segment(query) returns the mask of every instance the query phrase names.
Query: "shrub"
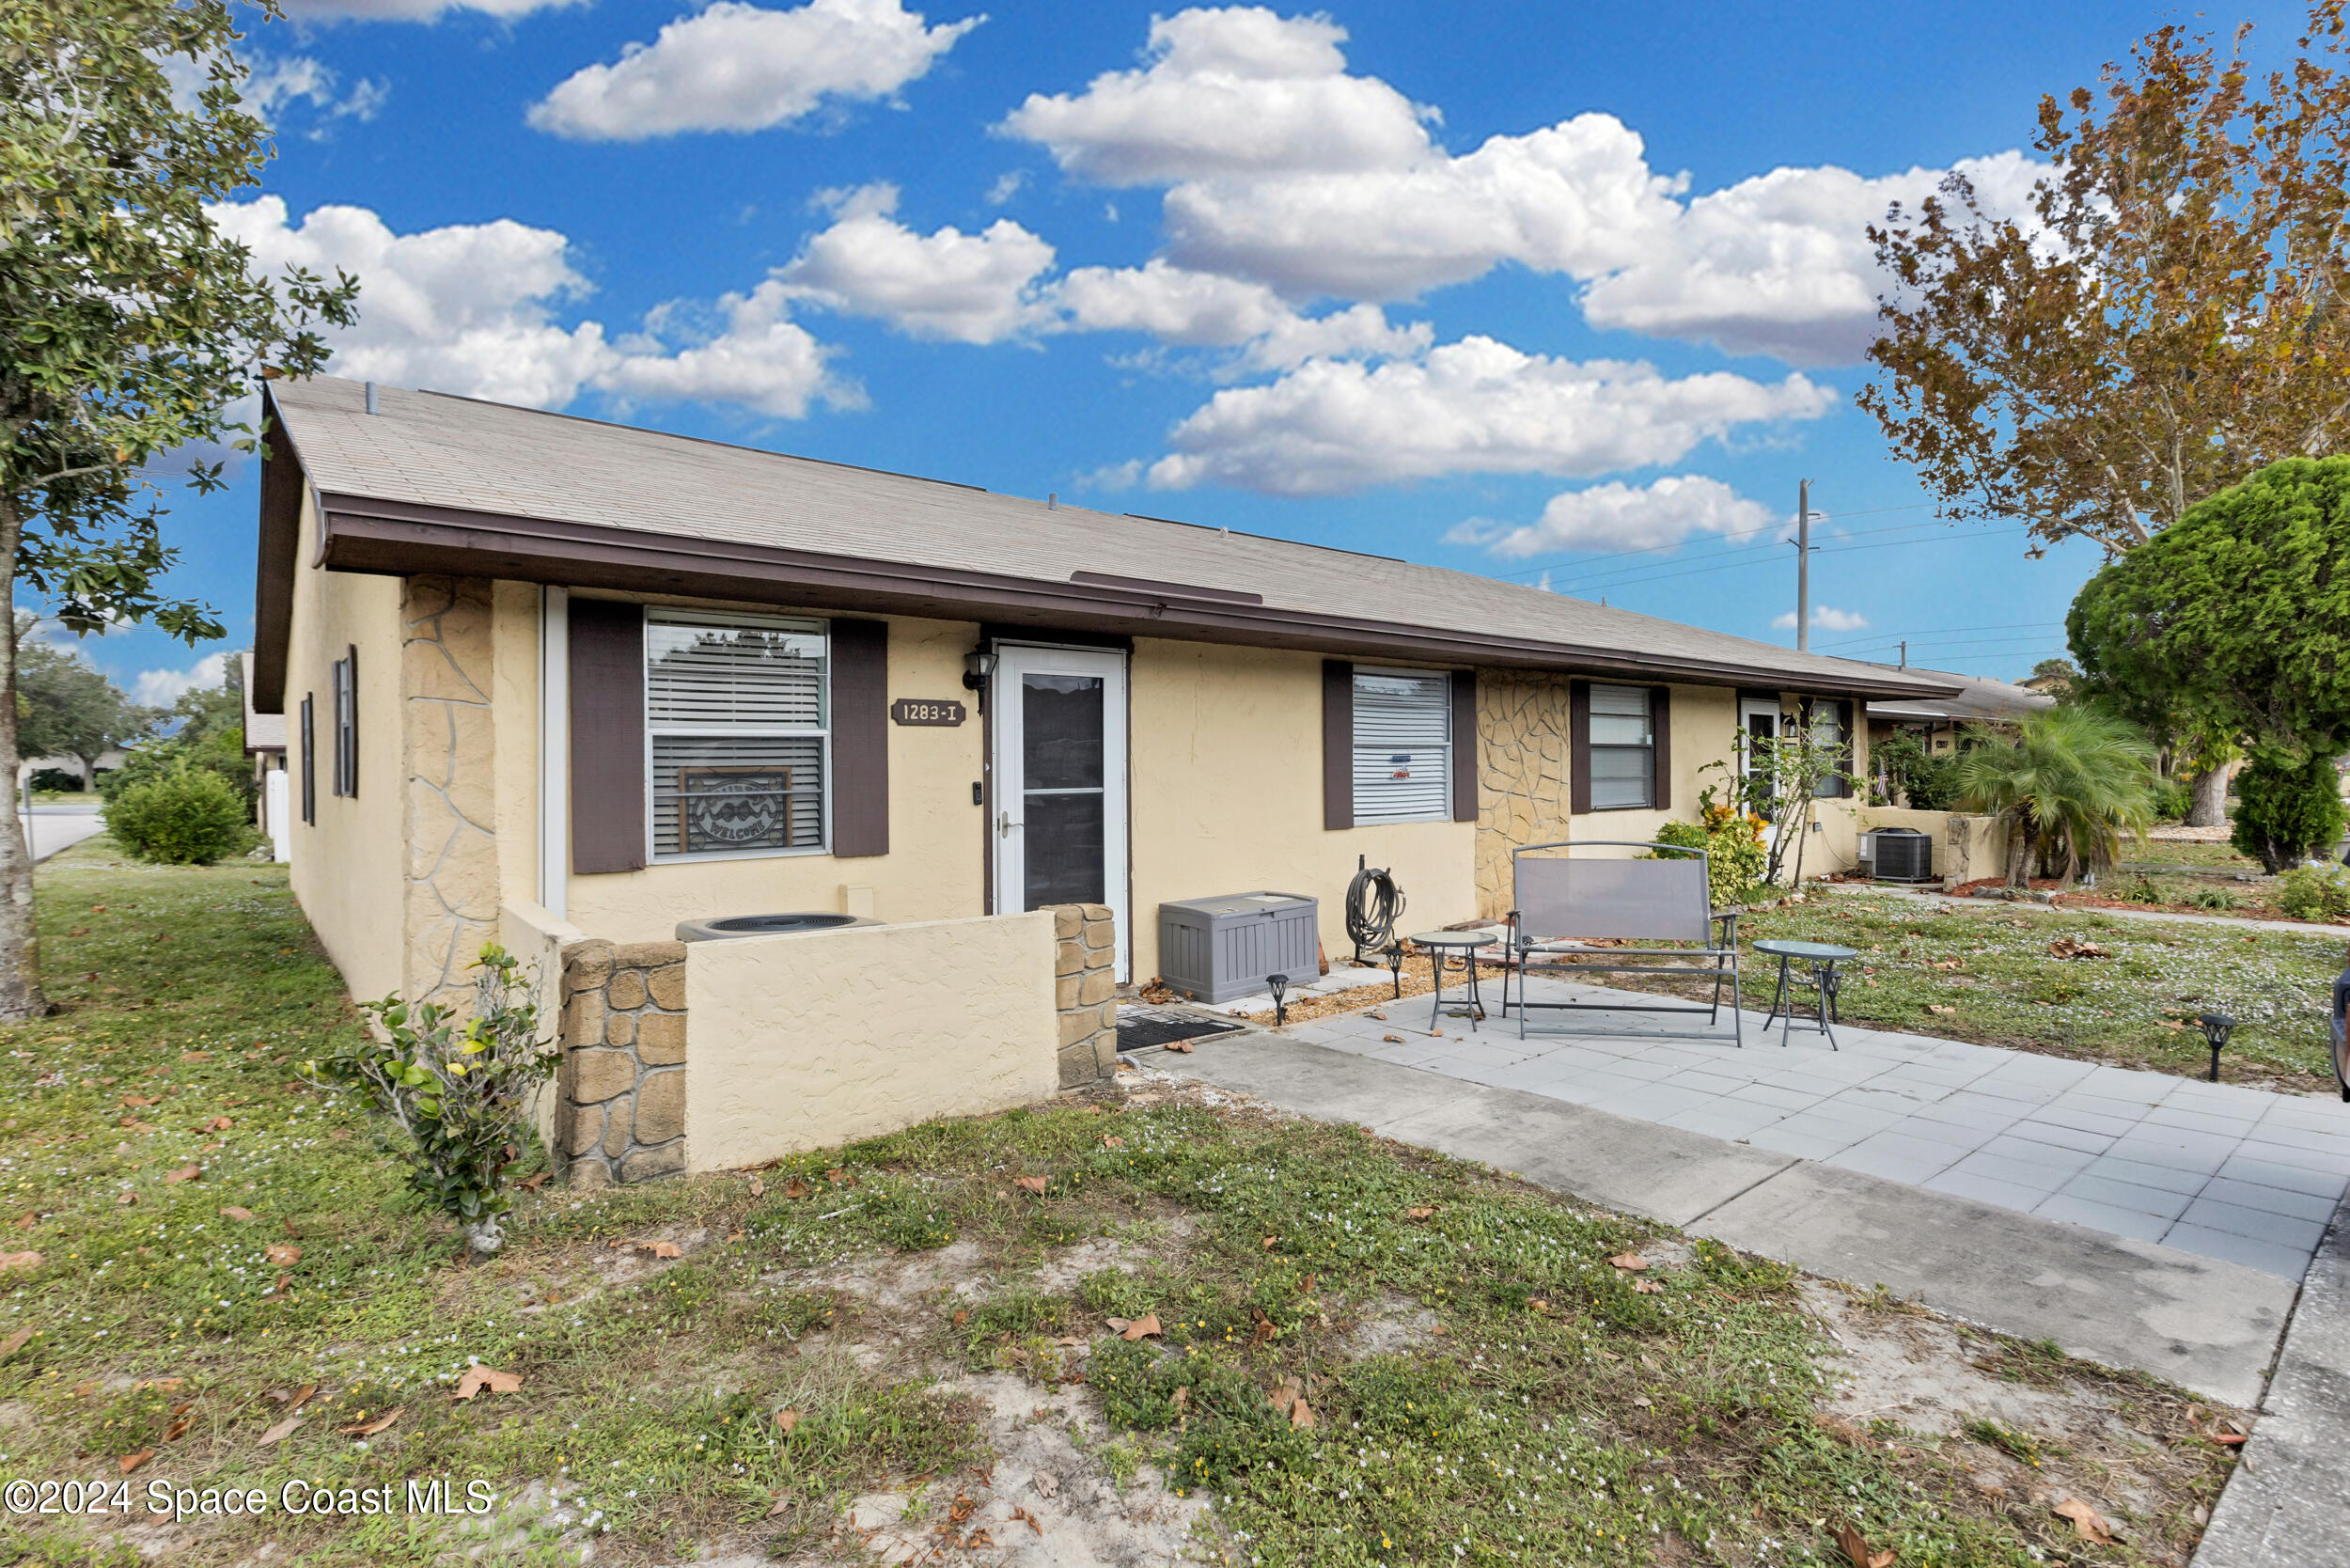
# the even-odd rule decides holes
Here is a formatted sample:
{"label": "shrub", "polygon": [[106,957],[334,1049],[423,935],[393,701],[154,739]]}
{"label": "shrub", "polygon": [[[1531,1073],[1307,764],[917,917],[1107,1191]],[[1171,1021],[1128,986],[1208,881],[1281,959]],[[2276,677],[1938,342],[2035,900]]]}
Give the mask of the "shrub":
{"label": "shrub", "polygon": [[2156,782],[2153,791],[2154,815],[2158,822],[2183,822],[2191,812],[2193,806],[2193,791],[2186,782],[2176,779],[2164,779]]}
{"label": "shrub", "polygon": [[2295,918],[2329,921],[2350,918],[2350,874],[2338,867],[2301,867],[2285,873],[2280,880],[2277,903],[2284,913]]}
{"label": "shrub", "polygon": [[411,1139],[409,1187],[422,1205],[462,1222],[475,1252],[493,1253],[504,1241],[498,1216],[511,1207],[503,1174],[526,1141],[529,1091],[554,1073],[560,1052],[538,1040],[539,1010],[517,961],[494,943],[480,949],[473,1016],[461,1022],[456,1011],[430,1001],[413,1006],[393,996],[363,1009],[384,1038],[368,1032],[338,1045],[337,1055],[306,1062],[306,1071],[329,1082],[358,1087]]}
{"label": "shrub", "polygon": [[2240,853],[2261,859],[2271,875],[2333,844],[2342,833],[2344,817],[2333,759],[2324,747],[2299,755],[2273,746],[2255,746],[2248,765],[2236,778],[2238,804],[2233,819],[2232,844]]}
{"label": "shrub", "polygon": [[128,852],[140,858],[172,864],[208,864],[245,849],[255,835],[247,821],[245,804],[237,792],[215,774],[184,766],[118,792],[102,806],[106,828]]}
{"label": "shrub", "polygon": [[30,788],[37,792],[78,792],[84,788],[78,776],[62,769],[51,767],[34,769],[29,777]]}
{"label": "shrub", "polygon": [[1916,735],[1899,729],[1874,747],[1873,756],[1894,790],[1906,798],[1908,808],[1922,810],[1950,810],[1958,801],[1955,760],[1948,754],[1938,755],[1930,752]]}
{"label": "shrub", "polygon": [[1657,850],[1656,858],[1688,858],[1682,851],[1704,850],[1708,856],[1709,895],[1714,908],[1726,908],[1750,899],[1763,879],[1768,858],[1758,820],[1730,808],[1712,805],[1706,811],[1708,825],[1668,821],[1657,831],[1656,841],[1679,848]]}

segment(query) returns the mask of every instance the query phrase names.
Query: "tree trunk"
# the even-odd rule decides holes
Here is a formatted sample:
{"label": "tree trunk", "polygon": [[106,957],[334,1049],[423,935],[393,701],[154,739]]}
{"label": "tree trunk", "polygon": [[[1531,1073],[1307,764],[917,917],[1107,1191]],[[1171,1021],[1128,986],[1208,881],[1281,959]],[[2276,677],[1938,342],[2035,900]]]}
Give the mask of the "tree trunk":
{"label": "tree trunk", "polygon": [[2235,762],[2222,762],[2197,775],[2190,780],[2191,803],[2186,825],[2206,827],[2225,825],[2227,820],[2225,806],[2228,785],[2236,766]]}
{"label": "tree trunk", "polygon": [[2034,846],[2034,833],[2030,823],[2019,821],[2013,826],[2006,886],[2013,890],[2028,887],[2027,870]]}
{"label": "tree trunk", "polygon": [[[37,937],[35,933],[33,871],[22,818],[11,808],[5,833],[0,833],[0,1023],[23,1022],[47,1014],[48,1006],[39,987]],[[0,638],[0,777],[15,792],[19,769],[16,638],[12,619],[8,634]],[[13,568],[23,524],[12,499],[0,494],[0,603],[13,603]]]}

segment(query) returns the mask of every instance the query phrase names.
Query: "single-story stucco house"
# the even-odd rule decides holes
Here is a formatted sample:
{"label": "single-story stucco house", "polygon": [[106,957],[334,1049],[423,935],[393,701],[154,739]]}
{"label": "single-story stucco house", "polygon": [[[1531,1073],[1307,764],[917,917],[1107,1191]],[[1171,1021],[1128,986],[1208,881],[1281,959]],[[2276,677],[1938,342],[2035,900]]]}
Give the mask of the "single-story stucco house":
{"label": "single-story stucco house", "polygon": [[2055,698],[2026,686],[1988,678],[1906,666],[1903,671],[1943,682],[1949,689],[1940,697],[1902,696],[1873,699],[1867,704],[1869,741],[1874,745],[1899,729],[1915,734],[1930,752],[1951,752],[1968,725],[2011,723],[2029,713],[2057,706]]}
{"label": "single-story stucco house", "polygon": [[[1416,930],[1507,911],[1510,848],[1553,839],[1640,839],[1696,809],[1703,765],[1732,755],[1739,734],[1810,719],[1864,750],[1854,704],[1949,695],[1954,679],[1803,653],[1471,574],[1181,522],[1116,514],[463,398],[322,378],[268,385],[251,703],[288,717],[293,888],[357,996],[447,991],[514,900],[618,943],[666,940],[682,919],[779,910],[841,911],[900,923],[1087,902],[1115,911],[1120,980],[1154,975],[1160,902],[1262,888],[1317,896],[1326,947],[1343,950],[1342,892],[1360,861],[1393,870]],[[1828,806],[1822,865],[1853,863],[1854,813]]]}

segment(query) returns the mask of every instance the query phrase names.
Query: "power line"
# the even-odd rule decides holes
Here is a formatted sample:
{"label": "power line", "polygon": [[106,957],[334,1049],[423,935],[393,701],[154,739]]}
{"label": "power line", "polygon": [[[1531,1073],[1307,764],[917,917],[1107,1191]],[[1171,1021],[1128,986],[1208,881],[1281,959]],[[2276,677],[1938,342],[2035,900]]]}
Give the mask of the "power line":
{"label": "power line", "polygon": [[[1585,557],[1582,561],[1565,567],[1559,561],[1492,575],[1508,579],[1564,570],[1576,576],[1585,574],[1583,569],[1594,562],[1675,550],[1691,541],[1685,538],[1655,545],[1608,552]],[[1815,513],[1815,518],[1832,524],[1848,517],[1871,516],[1927,509],[1932,503],[1919,504],[1850,512]],[[1749,539],[1762,534],[1775,533],[1788,525],[1781,521],[1748,529],[1731,531],[1715,537],[1723,541]],[[1863,534],[1882,531],[1872,529],[1856,531]]]}
{"label": "power line", "polygon": [[[1613,590],[1629,586],[1750,566],[1751,562],[1740,558],[1680,571],[1604,581],[1569,584],[1567,589],[1579,592],[1594,588]],[[1892,547],[1914,546],[1937,541],[1929,540],[1897,540],[1878,543],[1817,547],[1817,553],[1851,553]],[[1965,537],[1969,539],[1997,537],[2003,534],[2020,534],[2029,531],[2022,526]],[[1960,536],[1953,535],[1946,541],[1959,541]]]}
{"label": "power line", "polygon": [[[2044,622],[2000,623],[1992,625],[1928,628],[1907,634],[1908,640],[1917,641],[1942,633],[1969,634],[1979,632],[2026,630],[2065,625],[2064,620]],[[1891,634],[1880,635],[1872,634],[1866,636],[1845,637],[1825,645],[1828,647],[1847,646],[1857,643],[1872,643],[1896,640]]]}
{"label": "power line", "polygon": [[[1619,580],[1642,580],[1635,576],[1626,576],[1645,572],[1645,567],[1613,568],[1596,574],[1570,572],[1566,587],[1576,589],[1613,584]],[[1894,525],[1872,529],[1855,530],[1845,538],[1860,538],[1887,535],[1911,534],[1925,530],[1946,528],[1947,525],[1928,523]],[[1744,562],[1743,552],[1772,548],[1780,541],[1774,541],[1766,544],[1739,546],[1719,555],[1741,554],[1740,565]],[[1861,547],[1847,545],[1815,546],[1816,551],[1825,552]],[[1984,534],[1963,536],[1967,538],[1991,537],[1999,532],[2020,532],[2015,530],[1992,530]],[[1944,537],[1958,539],[1961,535],[1950,534]]]}

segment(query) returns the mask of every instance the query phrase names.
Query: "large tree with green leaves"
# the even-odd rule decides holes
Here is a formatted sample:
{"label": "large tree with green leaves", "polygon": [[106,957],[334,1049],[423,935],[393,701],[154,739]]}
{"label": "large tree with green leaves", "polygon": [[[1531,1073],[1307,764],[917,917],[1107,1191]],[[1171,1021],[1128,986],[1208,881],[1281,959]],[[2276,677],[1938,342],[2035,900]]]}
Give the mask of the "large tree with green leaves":
{"label": "large tree with green leaves", "polygon": [[2071,646],[2089,679],[2138,712],[2199,712],[2230,733],[2249,738],[2250,761],[2243,785],[2248,808],[2256,798],[2266,805],[2237,813],[2237,845],[2276,870],[2313,850],[2339,826],[2330,760],[2350,745],[2350,456],[2279,462],[2191,507],[2180,521],[2103,569],[2078,594],[2067,621]]}
{"label": "large tree with green leaves", "polygon": [[[2345,59],[2344,0],[2317,0],[2290,65],[2262,76],[2246,64],[2244,27],[2227,46],[2183,24],[2156,29],[2092,87],[2041,99],[2035,145],[2049,162],[2027,212],[1999,211],[1957,174],[1916,212],[1897,211],[1871,234],[1893,288],[1882,305],[1883,335],[1870,354],[1885,373],[1858,398],[1951,517],[2023,524],[2037,554],[2050,541],[2087,536],[2113,555],[2140,546],[2206,496],[2274,460],[2339,450],[2350,414],[2350,59]],[[2218,823],[2236,738],[2213,729],[2209,715],[2185,709],[2139,715],[2199,782],[2193,822]]]}
{"label": "large tree with green leaves", "polygon": [[[274,280],[256,275],[248,249],[220,235],[205,208],[256,182],[272,150],[266,126],[241,106],[232,10],[227,0],[0,0],[0,602],[32,592],[70,629],[90,630],[109,621],[146,620],[193,643],[224,635],[209,606],[174,593],[163,579],[176,554],[162,539],[165,470],[182,471],[199,492],[221,485],[224,449],[252,444],[235,411],[262,374],[308,375],[328,356],[319,328],[350,321],[356,285],[293,271]],[[43,1012],[33,937],[31,868],[14,817],[0,837],[0,1022]],[[12,777],[18,756],[15,641],[0,638],[0,769]],[[192,67],[203,85],[185,98],[175,97],[166,64]]]}

